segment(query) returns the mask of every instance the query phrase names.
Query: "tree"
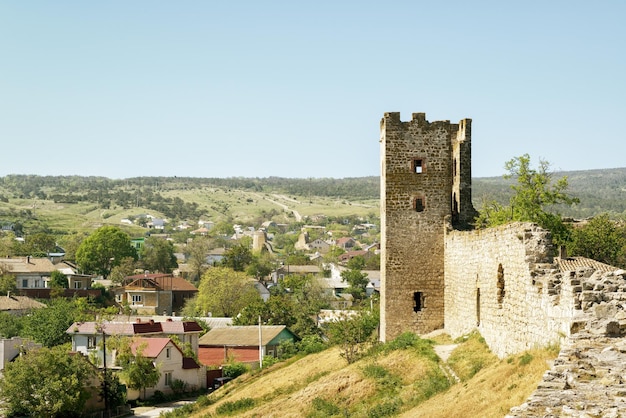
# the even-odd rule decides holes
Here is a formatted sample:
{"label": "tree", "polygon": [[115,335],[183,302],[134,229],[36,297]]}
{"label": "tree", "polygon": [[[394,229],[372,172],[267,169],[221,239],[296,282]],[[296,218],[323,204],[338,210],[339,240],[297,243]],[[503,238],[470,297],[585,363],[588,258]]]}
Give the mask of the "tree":
{"label": "tree", "polygon": [[346,292],[351,294],[356,301],[360,301],[366,298],[366,288],[369,283],[368,276],[366,273],[362,273],[361,270],[365,265],[365,259],[361,256],[356,256],[349,260],[347,264],[348,269],[341,272],[341,276],[343,280],[350,285]]}
{"label": "tree", "polygon": [[49,284],[52,288],[56,288],[67,289],[69,285],[68,279],[67,276],[60,271],[56,270],[52,271],[54,272],[51,272]]}
{"label": "tree", "polygon": [[56,241],[55,237],[49,234],[43,233],[35,233],[37,234],[30,235],[26,237],[25,245],[24,250],[28,255],[39,256],[45,256],[49,253],[55,251],[56,247]]}
{"label": "tree", "polygon": [[569,247],[569,252],[573,255],[578,255],[593,259],[604,263],[619,267],[626,267],[626,228],[618,226],[615,222],[611,220],[607,214],[602,214],[592,219],[585,225],[581,228],[574,230],[572,242]]}
{"label": "tree", "polygon": [[236,271],[244,271],[248,265],[252,262],[253,256],[251,250],[246,246],[242,244],[238,244],[224,252],[224,257],[221,263],[223,267],[228,267]]}
{"label": "tree", "polygon": [[569,196],[566,192],[568,185],[567,177],[563,177],[553,183],[552,175],[549,171],[549,163],[543,160],[539,160],[539,166],[537,170],[530,168],[530,157],[527,153],[505,163],[505,168],[509,173],[504,175],[505,179],[515,178],[517,183],[510,186],[514,193],[510,200],[508,208],[493,201],[486,203],[476,221],[476,226],[494,226],[516,221],[529,222],[534,222],[547,229],[552,230],[555,243],[564,243],[568,240],[569,230],[563,223],[560,216],[549,212],[548,208],[554,205],[561,204],[571,205],[580,202],[577,198]]}
{"label": "tree", "polygon": [[20,316],[16,316],[5,312],[0,312],[0,338],[11,338],[22,334],[22,321]]}
{"label": "tree", "polygon": [[61,272],[56,270],[51,273],[49,284],[51,289],[50,298],[64,297],[64,289],[67,289],[69,286],[69,284],[67,276]]}
{"label": "tree", "polygon": [[341,352],[341,356],[345,358],[349,364],[355,362],[359,357],[362,351],[364,344],[371,340],[374,332],[378,326],[379,320],[378,316],[374,312],[364,311],[350,311],[350,314],[345,314],[337,320],[329,322],[325,325],[328,338],[332,344],[339,345]]}
{"label": "tree", "polygon": [[226,267],[215,267],[207,270],[202,277],[200,283],[197,296],[194,298],[196,312],[192,312],[192,316],[199,314],[204,315],[209,312],[216,316],[234,317],[246,306],[261,298],[254,285],[254,280],[249,279],[246,274],[242,272],[238,272]]}
{"label": "tree", "polygon": [[17,288],[16,277],[12,274],[5,272],[0,269],[0,294],[7,295],[11,292],[14,292]]}
{"label": "tree", "polygon": [[259,254],[254,254],[250,263],[245,270],[247,274],[254,277],[259,280],[269,275],[274,269],[274,264],[272,258],[267,252],[263,252]]}
{"label": "tree", "polygon": [[197,282],[200,278],[206,269],[207,259],[207,254],[211,245],[209,239],[205,237],[198,237],[189,242],[186,246],[184,252],[187,257],[187,263],[191,271],[191,281]]}
{"label": "tree", "polygon": [[136,261],[131,257],[124,257],[121,261],[119,265],[113,267],[109,276],[112,282],[117,284],[121,284],[127,276],[130,276],[134,274],[136,267]]}
{"label": "tree", "polygon": [[17,357],[13,362],[6,364],[3,379],[0,379],[0,396],[9,416],[58,417],[77,417],[81,415],[85,404],[90,395],[86,382],[95,375],[95,368],[79,355],[70,355],[64,347],[44,348],[33,350],[22,356]]}
{"label": "tree", "polygon": [[73,299],[69,300],[61,298],[57,298],[51,300],[47,307],[33,310],[27,315],[22,317],[23,331],[24,336],[32,338],[36,342],[40,343],[46,347],[52,347],[71,341],[70,337],[66,332],[73,322],[85,319],[87,307],[85,299]]}
{"label": "tree", "polygon": [[124,339],[120,345],[117,359],[122,369],[121,374],[125,383],[129,388],[143,391],[143,398],[146,399],[146,388],[155,386],[159,382],[160,376],[160,371],[154,364],[152,360],[142,355],[145,346],[140,345],[134,348],[131,345],[131,339]]}
{"label": "tree", "polygon": [[136,260],[137,254],[134,248],[131,244],[129,236],[119,228],[112,226],[105,226],[98,229],[81,243],[76,252],[76,261],[85,271],[100,274],[106,279],[114,266],[118,266],[125,257],[130,257]]}
{"label": "tree", "polygon": [[87,236],[85,233],[75,233],[68,235],[66,235],[60,238],[60,244],[65,251],[64,260],[75,261],[76,259],[76,252],[82,242]]}
{"label": "tree", "polygon": [[169,241],[155,237],[149,237],[144,242],[144,244],[140,252],[140,259],[146,269],[163,273],[171,273],[172,270],[178,266],[176,257],[174,254],[174,245]]}

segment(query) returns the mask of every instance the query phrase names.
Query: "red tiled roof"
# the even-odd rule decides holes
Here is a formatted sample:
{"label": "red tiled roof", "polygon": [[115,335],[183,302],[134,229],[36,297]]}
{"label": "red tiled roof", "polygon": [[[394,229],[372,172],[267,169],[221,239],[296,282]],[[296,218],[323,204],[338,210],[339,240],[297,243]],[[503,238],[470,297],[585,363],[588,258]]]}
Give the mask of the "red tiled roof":
{"label": "red tiled roof", "polygon": [[574,271],[585,268],[592,268],[598,271],[605,272],[612,272],[618,270],[618,268],[604,263],[599,262],[595,260],[583,257],[570,257],[566,258],[561,258],[557,259],[561,271]]}
{"label": "red tiled roof", "polygon": [[180,351],[180,349],[172,342],[170,338],[137,338],[132,341],[130,348],[133,354],[136,354],[138,350],[141,350],[141,354],[145,357],[152,358],[157,358],[164,349],[170,343]]}

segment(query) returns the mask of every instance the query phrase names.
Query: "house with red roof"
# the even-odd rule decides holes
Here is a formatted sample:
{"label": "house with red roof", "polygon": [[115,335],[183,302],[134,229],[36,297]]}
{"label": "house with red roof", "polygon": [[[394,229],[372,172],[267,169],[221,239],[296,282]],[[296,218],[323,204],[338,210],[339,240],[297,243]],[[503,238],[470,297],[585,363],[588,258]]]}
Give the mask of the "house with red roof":
{"label": "house with red roof", "polygon": [[[139,353],[143,356],[150,359],[161,374],[159,381],[154,387],[145,389],[145,398],[151,397],[156,391],[160,391],[166,394],[173,392],[173,386],[179,383],[178,381],[183,382],[186,390],[193,391],[202,388],[206,388],[206,369],[197,363],[193,358],[185,356],[183,352],[172,339],[165,337],[155,337],[151,338],[141,337],[134,337],[130,345],[133,355]],[[127,396],[129,400],[136,399],[144,395],[143,391],[128,389]]]}
{"label": "house with red roof", "polygon": [[[146,389],[146,395],[150,396],[157,390],[167,393],[172,390],[172,382],[179,379],[186,384],[187,391],[206,387],[206,372],[205,367],[198,363],[191,357],[186,357],[181,348],[175,341],[188,345],[197,357],[198,351],[199,336],[204,331],[196,321],[176,321],[169,319],[165,321],[143,320],[138,318],[133,322],[115,322],[111,321],[95,322],[75,322],[65,331],[72,336],[72,350],[88,356],[100,368],[104,368],[104,354],[106,346],[106,364],[109,369],[120,369],[116,363],[117,357],[117,350],[112,348],[112,341],[119,338],[127,338],[131,340],[131,348],[134,354],[140,349],[143,356],[150,358],[159,369],[161,373],[161,379],[155,387]],[[140,394],[128,390],[129,399],[136,399]]]}
{"label": "house with red roof", "polygon": [[[100,365],[104,364],[102,347],[108,338],[119,337],[139,337],[158,338],[175,336],[181,344],[188,344],[197,356],[200,335],[203,331],[202,327],[195,321],[176,321],[169,319],[165,321],[144,320],[138,318],[133,322],[125,322],[105,321],[101,323],[95,322],[75,322],[65,331],[72,337],[72,350],[82,353],[96,359]],[[107,365],[114,364],[116,353],[107,350]]]}

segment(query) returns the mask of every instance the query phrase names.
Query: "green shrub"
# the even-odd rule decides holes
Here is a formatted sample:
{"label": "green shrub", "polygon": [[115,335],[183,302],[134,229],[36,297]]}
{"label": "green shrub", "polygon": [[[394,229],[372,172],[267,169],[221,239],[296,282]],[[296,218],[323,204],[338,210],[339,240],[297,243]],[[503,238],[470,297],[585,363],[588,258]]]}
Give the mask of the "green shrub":
{"label": "green shrub", "polygon": [[333,403],[324,399],[320,398],[315,398],[312,402],[313,411],[308,414],[306,418],[325,418],[337,415],[339,415],[341,411],[339,407]]}
{"label": "green shrub", "polygon": [[379,404],[375,406],[368,411],[368,418],[380,418],[395,415],[398,413],[402,404],[401,400],[396,399],[396,400]]}
{"label": "green shrub", "polygon": [[228,377],[235,378],[249,371],[249,368],[244,363],[238,362],[232,362],[223,366],[222,373],[224,377]]}
{"label": "green shrub", "polygon": [[363,369],[364,376],[375,379],[381,379],[389,375],[389,371],[382,366],[375,364],[367,364]]}
{"label": "green shrub", "polygon": [[445,374],[438,368],[430,370],[425,378],[421,379],[415,383],[415,388],[417,392],[417,397],[419,402],[424,401],[437,394],[446,390],[450,387],[450,382]]}
{"label": "green shrub", "polygon": [[533,360],[533,356],[529,353],[524,353],[519,359],[519,365],[521,366],[528,365]]}
{"label": "green shrub", "polygon": [[238,400],[233,402],[227,402],[221,405],[216,408],[216,412],[219,414],[223,414],[228,415],[245,410],[249,409],[255,406],[255,400],[251,398],[242,398]]}
{"label": "green shrub", "polygon": [[317,335],[310,335],[304,337],[297,345],[299,352],[305,354],[311,354],[320,352],[324,350],[328,347],[327,345],[321,337]]}

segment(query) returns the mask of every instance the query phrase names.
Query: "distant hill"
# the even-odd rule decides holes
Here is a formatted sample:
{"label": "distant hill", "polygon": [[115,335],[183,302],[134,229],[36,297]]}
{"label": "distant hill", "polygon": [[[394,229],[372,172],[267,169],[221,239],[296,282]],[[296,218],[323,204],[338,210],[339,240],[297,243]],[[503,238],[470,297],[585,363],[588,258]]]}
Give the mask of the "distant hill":
{"label": "distant hill", "polygon": [[[203,219],[249,222],[272,219],[278,222],[290,222],[295,212],[303,216],[354,216],[370,218],[379,216],[380,180],[377,176],[336,179],[330,178],[293,179],[276,177],[260,178],[243,178],[139,177],[119,180],[100,177],[63,176],[10,175],[0,178],[0,225],[18,222],[32,230],[60,233],[78,230],[89,231],[103,224],[119,224],[122,219],[147,212],[167,219],[172,222]],[[558,212],[567,217],[584,218],[607,212],[613,217],[626,216],[626,168],[560,172],[553,173],[554,178],[569,177],[570,194],[580,199],[580,204],[573,207],[556,207]],[[479,211],[485,201],[495,200],[505,205],[510,198],[512,181],[497,177],[473,178],[473,204]]]}
{"label": "distant hill", "polygon": [[[626,216],[626,168],[607,169],[576,171],[553,172],[553,178],[557,179],[566,176],[569,183],[569,194],[580,199],[580,204],[570,207],[560,207],[554,208],[564,216],[579,218],[590,217],[602,213],[609,213],[612,217]],[[491,177],[487,178],[474,178],[472,188],[474,205],[478,210],[485,200],[492,199],[504,204],[508,202],[511,192],[510,186],[515,180],[506,180],[501,177]]]}

